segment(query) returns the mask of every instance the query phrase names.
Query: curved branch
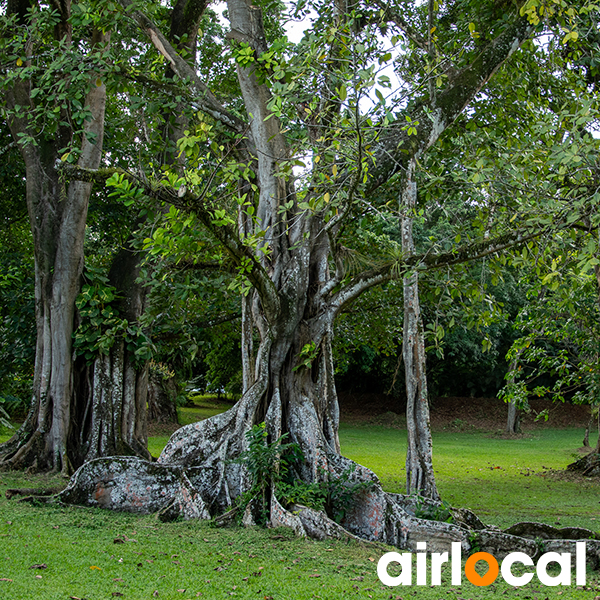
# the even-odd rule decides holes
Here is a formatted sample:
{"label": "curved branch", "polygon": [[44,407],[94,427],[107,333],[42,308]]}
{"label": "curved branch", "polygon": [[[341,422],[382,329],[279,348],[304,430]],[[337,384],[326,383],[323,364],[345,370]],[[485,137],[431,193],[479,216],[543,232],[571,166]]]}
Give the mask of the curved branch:
{"label": "curved branch", "polygon": [[400,261],[390,261],[356,275],[348,284],[331,296],[331,304],[336,314],[346,305],[368,289],[385,282],[402,278],[410,270],[430,271],[449,266],[478,260],[487,256],[507,250],[544,235],[573,227],[565,221],[553,228],[547,227],[533,231],[517,230],[494,238],[467,244],[453,251],[437,254],[429,253],[414,255]]}

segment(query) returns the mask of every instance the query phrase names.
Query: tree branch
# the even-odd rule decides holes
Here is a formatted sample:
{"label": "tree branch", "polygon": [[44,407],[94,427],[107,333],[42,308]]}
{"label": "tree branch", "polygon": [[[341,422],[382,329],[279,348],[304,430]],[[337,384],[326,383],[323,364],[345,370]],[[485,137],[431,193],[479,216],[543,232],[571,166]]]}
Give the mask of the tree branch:
{"label": "tree branch", "polygon": [[183,79],[188,78],[191,82],[191,86],[198,94],[199,108],[237,133],[243,133],[246,129],[246,125],[242,120],[228,111],[217,99],[209,88],[198,76],[193,68],[179,55],[175,49],[154,23],[144,14],[140,11],[132,9],[132,2],[128,0],[118,0],[119,3],[132,17],[146,34],[160,54],[168,60],[176,74]]}
{"label": "tree branch", "polygon": [[251,249],[239,238],[236,227],[225,223],[215,223],[215,218],[210,208],[205,203],[202,197],[197,196],[185,188],[181,188],[179,193],[161,183],[151,182],[119,169],[87,169],[56,160],[56,168],[58,172],[63,173],[69,178],[81,181],[94,182],[104,185],[113,174],[118,173],[129,181],[143,189],[146,195],[160,200],[183,210],[194,212],[200,221],[225,249],[231,257],[237,267],[244,268],[244,273],[258,293],[268,320],[272,321],[276,319],[280,312],[280,300],[275,286],[264,267],[260,263]]}
{"label": "tree branch", "polygon": [[449,252],[438,254],[427,253],[409,256],[406,260],[385,263],[356,275],[347,285],[331,296],[331,303],[336,313],[366,290],[385,282],[402,278],[406,272],[412,269],[417,269],[421,271],[429,271],[449,266],[478,260],[492,254],[498,253],[517,246],[531,240],[573,226],[565,221],[557,227],[552,228],[548,227],[532,231],[520,230],[509,232],[496,238],[470,243]]}
{"label": "tree branch", "polygon": [[412,122],[418,122],[417,134],[409,136],[403,128],[406,124],[405,115],[389,127],[382,137],[375,151],[374,163],[366,192],[370,193],[385,183],[404,166],[411,156],[417,156],[433,145],[444,130],[460,115],[463,110],[489,80],[500,66],[510,57],[531,34],[533,30],[526,17],[516,17],[474,60],[457,74],[443,91],[438,92],[437,98],[418,103],[410,116]]}

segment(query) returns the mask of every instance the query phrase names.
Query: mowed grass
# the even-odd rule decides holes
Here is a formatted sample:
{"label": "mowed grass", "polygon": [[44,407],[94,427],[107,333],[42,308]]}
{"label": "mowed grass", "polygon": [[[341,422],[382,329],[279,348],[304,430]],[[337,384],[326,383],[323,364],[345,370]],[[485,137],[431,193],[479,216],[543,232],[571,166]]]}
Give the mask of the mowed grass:
{"label": "mowed grass", "polygon": [[[153,516],[141,516],[74,507],[36,506],[5,499],[4,492],[8,487],[49,487],[61,482],[61,478],[19,473],[1,473],[0,478],[0,599],[14,600],[37,598],[48,600],[76,598],[91,600],[119,597],[136,600],[158,598],[179,599],[231,597],[282,600],[367,598],[439,600],[443,598],[488,599],[498,596],[508,598],[593,600],[600,592],[598,573],[588,573],[587,589],[542,587],[535,577],[529,585],[514,589],[500,580],[486,588],[477,588],[465,580],[462,586],[451,586],[446,578],[440,587],[387,588],[379,582],[376,572],[377,559],[389,549],[379,545],[327,541],[323,542],[295,538],[290,531],[232,528],[217,529],[205,522],[162,523]],[[598,531],[600,515],[600,487],[596,480],[565,481],[553,479],[547,469],[564,469],[582,438],[581,430],[544,429],[520,438],[501,439],[485,433],[453,431],[434,433],[434,465],[440,492],[453,506],[467,506],[477,512],[485,522],[503,526],[522,520],[536,520],[553,524],[585,526]],[[340,436],[343,454],[374,470],[388,491],[404,491],[406,432],[374,425],[341,425]],[[179,422],[188,423],[223,411],[224,405],[181,409]],[[157,455],[169,436],[156,436],[150,442]]]}
{"label": "mowed grass", "polygon": [[300,600],[316,598],[334,600],[353,598],[439,600],[443,598],[486,600],[499,596],[514,599],[557,599],[590,600],[600,593],[598,574],[589,572],[585,589],[543,587],[536,580],[520,589],[507,586],[501,579],[487,588],[477,588],[464,579],[462,586],[450,586],[448,569],[444,570],[443,586],[386,588],[377,578],[376,567],[379,557],[390,548],[374,544],[330,540],[319,542],[295,537],[290,530],[243,529],[237,527],[218,529],[205,522],[192,521],[163,524],[153,516],[142,516],[84,508],[26,504],[4,498],[5,488],[19,486],[52,486],[59,478],[5,473],[0,480],[0,598],[8,600],[59,600],[74,599],[101,600],[117,597],[133,600],[160,599],[179,600],[237,598],[267,600]]}
{"label": "mowed grass", "polygon": [[[529,435],[507,439],[480,432],[438,432],[433,434],[434,469],[439,490],[444,500],[457,507],[467,507],[475,511],[485,523],[504,527],[521,520],[539,521],[559,526],[578,526],[600,530],[600,484],[597,479],[578,478],[570,482],[556,477],[550,470],[564,470],[567,465],[575,460],[575,452],[582,440],[582,429],[539,429]],[[340,438],[343,454],[374,471],[379,477],[385,490],[405,493],[406,431],[369,425],[341,425]]]}

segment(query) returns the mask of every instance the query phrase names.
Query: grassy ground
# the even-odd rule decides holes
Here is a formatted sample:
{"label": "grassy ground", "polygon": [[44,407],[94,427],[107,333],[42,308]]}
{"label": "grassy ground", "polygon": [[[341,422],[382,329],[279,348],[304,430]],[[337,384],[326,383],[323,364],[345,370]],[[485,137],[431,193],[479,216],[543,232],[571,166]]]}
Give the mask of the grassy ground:
{"label": "grassy ground", "polygon": [[[339,542],[317,542],[295,538],[288,530],[217,529],[204,522],[160,523],[154,518],[71,507],[32,506],[1,498],[0,502],[0,598],[11,600],[61,600],[71,598],[98,600],[116,597],[137,600],[157,598],[186,600],[200,597],[214,599],[230,597],[281,600],[368,598],[384,599],[417,597],[426,600],[437,600],[441,598],[488,599],[498,596],[510,598],[591,600],[600,592],[600,584],[593,574],[588,574],[587,590],[546,588],[535,583],[515,589],[500,582],[486,588],[478,588],[465,581],[461,587],[450,586],[446,580],[441,587],[385,588],[376,577],[376,561],[388,548],[376,545]],[[0,493],[15,485],[53,485],[57,479],[3,473],[0,484]]]}
{"label": "grassy ground", "polygon": [[[487,588],[478,588],[465,581],[459,588],[446,582],[440,587],[385,588],[377,579],[376,566],[379,556],[389,549],[375,545],[296,539],[286,530],[217,529],[204,522],[161,523],[154,518],[69,507],[32,506],[3,498],[8,487],[48,487],[61,482],[57,477],[31,476],[20,473],[2,473],[0,479],[0,598],[10,600],[40,598],[44,600],[125,598],[135,600],[158,598],[177,599],[238,597],[264,600],[345,599],[349,597],[406,600],[412,597],[434,600],[449,598],[479,600],[500,596],[508,598],[593,600],[600,592],[597,574],[588,574],[588,589],[546,588],[536,581],[517,589],[498,582]],[[539,520],[554,524],[584,526],[599,530],[599,483],[587,480],[567,481],[555,479],[548,469],[564,469],[581,439],[581,430],[546,429],[522,438],[503,439],[478,432],[447,431],[434,434],[434,461],[439,487],[444,498],[456,506],[468,506],[478,512],[486,522],[502,526],[523,519]],[[343,453],[377,472],[386,490],[402,492],[406,435],[402,430],[370,425],[342,425],[340,435]],[[224,407],[203,399],[201,407],[181,409],[180,420],[183,424],[221,411]],[[169,436],[153,436],[151,447],[157,454]]]}
{"label": "grassy ground", "polygon": [[[600,487],[597,480],[578,478],[568,481],[558,479],[550,470],[562,470],[575,458],[573,454],[581,441],[581,429],[547,429],[536,431],[533,435],[506,439],[479,432],[439,432],[433,434],[434,468],[441,496],[452,505],[469,507],[480,515],[485,522],[503,527],[520,520],[533,520],[566,526],[582,526],[596,530],[600,529]],[[377,473],[385,489],[396,492],[405,492],[404,472],[406,447],[406,431],[367,425],[341,425],[340,435],[342,453]]]}

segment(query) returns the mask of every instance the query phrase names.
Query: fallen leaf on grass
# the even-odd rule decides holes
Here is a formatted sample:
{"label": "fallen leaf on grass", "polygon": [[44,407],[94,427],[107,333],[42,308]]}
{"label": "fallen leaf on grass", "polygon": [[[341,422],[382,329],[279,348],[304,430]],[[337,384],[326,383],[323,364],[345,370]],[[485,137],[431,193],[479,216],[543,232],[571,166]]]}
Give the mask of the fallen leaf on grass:
{"label": "fallen leaf on grass", "polygon": [[40,575],[36,575],[35,578],[38,579],[42,579],[42,576]]}
{"label": "fallen leaf on grass", "polygon": [[47,567],[48,566],[44,563],[40,564],[35,564],[29,567],[31,569],[46,569]]}
{"label": "fallen leaf on grass", "polygon": [[11,582],[14,580],[12,579],[4,578],[0,578],[0,581]]}
{"label": "fallen leaf on grass", "polygon": [[119,592],[113,592],[112,595],[114,597],[120,597],[124,596],[124,594]]}
{"label": "fallen leaf on grass", "polygon": [[314,578],[318,578],[322,576],[319,574],[310,574],[309,577]]}
{"label": "fallen leaf on grass", "polygon": [[89,569],[94,570],[102,570],[101,568],[95,565],[93,565],[89,567],[91,568]]}

